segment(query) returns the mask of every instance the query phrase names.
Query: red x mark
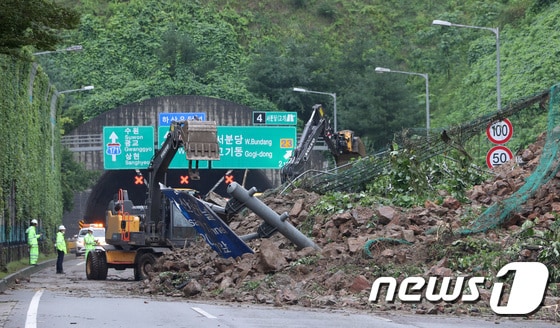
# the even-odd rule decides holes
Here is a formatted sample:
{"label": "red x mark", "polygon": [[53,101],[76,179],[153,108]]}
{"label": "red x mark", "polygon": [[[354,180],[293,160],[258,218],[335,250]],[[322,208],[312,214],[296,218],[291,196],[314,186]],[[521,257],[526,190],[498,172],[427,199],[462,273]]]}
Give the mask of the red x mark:
{"label": "red x mark", "polygon": [[186,176],[180,176],[180,184],[188,184],[189,182],[189,177],[188,175]]}
{"label": "red x mark", "polygon": [[225,178],[225,183],[228,184],[232,183],[234,180],[234,176],[232,175],[226,175]]}
{"label": "red x mark", "polygon": [[133,182],[137,185],[144,184],[143,177],[144,176],[135,176],[135,182]]}

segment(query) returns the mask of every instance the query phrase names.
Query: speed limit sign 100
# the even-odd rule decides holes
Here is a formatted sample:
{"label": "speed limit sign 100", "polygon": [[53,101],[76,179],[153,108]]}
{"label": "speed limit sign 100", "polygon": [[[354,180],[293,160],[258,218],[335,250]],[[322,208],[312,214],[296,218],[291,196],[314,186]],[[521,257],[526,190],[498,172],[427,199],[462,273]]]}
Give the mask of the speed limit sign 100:
{"label": "speed limit sign 100", "polygon": [[499,121],[495,121],[489,124],[486,131],[488,139],[495,144],[503,144],[510,140],[513,134],[513,127],[511,122],[506,118]]}
{"label": "speed limit sign 100", "polygon": [[501,165],[505,163],[513,158],[513,154],[510,149],[504,146],[495,146],[487,152],[486,161],[488,168],[493,168],[497,166]]}

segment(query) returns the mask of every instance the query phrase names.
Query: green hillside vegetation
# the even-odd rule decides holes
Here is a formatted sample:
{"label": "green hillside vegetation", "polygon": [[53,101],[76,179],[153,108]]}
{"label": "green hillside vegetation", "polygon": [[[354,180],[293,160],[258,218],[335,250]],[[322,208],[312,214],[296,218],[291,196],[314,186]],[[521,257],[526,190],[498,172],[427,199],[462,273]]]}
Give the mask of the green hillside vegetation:
{"label": "green hillside vegetation", "polygon": [[[15,0],[8,0],[0,2],[0,70],[2,74],[0,81],[0,111],[2,118],[0,125],[0,135],[4,140],[0,146],[0,244],[15,246],[1,249],[0,270],[6,270],[6,261],[19,259],[24,253],[26,238],[25,231],[32,219],[39,219],[39,231],[42,235],[41,242],[41,253],[52,251],[52,241],[57,227],[61,222],[63,211],[71,208],[75,191],[80,190],[91,183],[95,173],[85,171],[83,167],[71,160],[72,154],[60,148],[60,134],[57,125],[57,114],[64,96],[57,93],[44,69],[32,60],[33,56],[31,49],[54,50],[63,39],[58,32],[78,27],[80,15],[76,12],[49,2],[38,0],[19,1]],[[74,176],[65,172],[70,166],[73,170]]]}
{"label": "green hillside vegetation", "polygon": [[[0,54],[0,67],[3,75],[0,81],[0,109],[2,116],[0,123],[0,134],[4,140],[0,145],[0,165],[1,169],[0,204],[2,211],[0,218],[0,241],[26,241],[24,232],[32,218],[41,220],[40,229],[47,229],[45,237],[53,237],[55,224],[60,224],[62,216],[62,197],[60,193],[60,145],[59,134],[52,122],[50,102],[47,98],[51,93],[48,77],[39,69],[34,77],[32,73],[32,63],[19,60]],[[52,231],[47,228],[53,227]]]}
{"label": "green hillside vegetation", "polygon": [[[502,105],[547,88],[556,83],[555,47],[557,19],[560,8],[554,1],[431,1],[412,4],[406,1],[315,1],[295,0],[273,1],[236,1],[224,0],[179,2],[175,1],[134,0],[123,2],[101,1],[83,1],[75,8],[83,14],[80,28],[65,35],[65,45],[82,44],[85,49],[82,53],[41,59],[58,87],[62,89],[91,84],[96,86],[94,94],[74,94],[75,101],[66,101],[64,129],[68,130],[101,113],[121,105],[153,97],[177,94],[194,94],[220,98],[244,104],[256,109],[299,111],[301,119],[306,120],[314,103],[323,103],[332,110],[332,97],[292,92],[291,88],[298,87],[337,94],[339,128],[350,128],[366,140],[372,151],[386,147],[395,132],[403,128],[425,128],[425,81],[422,77],[399,74],[375,74],[376,66],[429,75],[431,127],[436,129],[460,123],[496,109],[496,40],[492,31],[436,26],[430,23],[436,18],[460,24],[500,28]],[[530,112],[513,119],[516,134],[509,144],[514,150],[532,141],[544,128],[543,117]],[[484,140],[476,143],[480,162],[490,146]]]}
{"label": "green hillside vegetation", "polygon": [[[19,45],[50,48],[61,39],[58,48],[81,44],[85,51],[34,57],[27,53],[27,58],[37,61],[56,90],[74,89],[87,85],[95,85],[94,91],[65,95],[58,121],[62,134],[104,112],[125,104],[155,97],[182,94],[200,95],[230,100],[260,110],[278,110],[297,111],[302,122],[307,121],[314,103],[323,103],[332,116],[332,97],[292,92],[293,86],[337,94],[338,129],[352,129],[365,140],[371,153],[386,148],[395,133],[404,128],[421,129],[425,127],[425,81],[422,77],[399,74],[375,74],[375,67],[385,67],[401,71],[429,74],[431,125],[434,131],[469,120],[496,110],[496,39],[491,31],[435,26],[430,23],[435,19],[447,20],[460,24],[500,28],[502,105],[546,89],[557,82],[558,70],[557,62],[559,5],[556,1],[539,0],[457,1],[411,3],[403,0],[393,1],[312,0],[252,1],[210,0],[206,1],[136,0],[127,1],[89,0],[80,1],[60,0],[59,4],[72,8],[82,15],[76,30],[70,22],[59,22],[60,32],[45,45],[31,39]],[[545,112],[535,107],[512,117],[515,133],[508,146],[515,151],[534,141],[537,135],[545,131]],[[467,145],[467,149],[475,158],[475,164],[483,166],[485,154],[491,145],[482,135]],[[22,89],[27,80],[12,77],[19,70],[7,63],[3,91],[12,89],[15,80]],[[8,111],[24,98],[16,98],[14,103],[3,106],[2,111]],[[38,200],[34,204],[26,215],[36,216]],[[7,24],[0,24],[1,36],[6,36]],[[31,64],[16,62],[15,67]],[[8,155],[6,161],[14,160],[14,155]],[[68,188],[73,182],[62,182]],[[4,47],[7,39],[0,39]]]}

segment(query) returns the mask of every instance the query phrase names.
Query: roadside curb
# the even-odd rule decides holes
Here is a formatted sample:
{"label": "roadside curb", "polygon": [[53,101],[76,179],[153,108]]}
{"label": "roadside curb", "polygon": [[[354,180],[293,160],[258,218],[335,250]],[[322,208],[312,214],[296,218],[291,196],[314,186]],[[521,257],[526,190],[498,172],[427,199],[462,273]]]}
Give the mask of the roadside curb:
{"label": "roadside curb", "polygon": [[54,260],[50,260],[38,263],[36,266],[29,266],[18,271],[0,280],[0,293],[4,293],[9,287],[15,283],[16,279],[22,279],[27,278],[31,275],[44,269],[50,266],[54,267],[56,264],[56,259],[52,259]]}

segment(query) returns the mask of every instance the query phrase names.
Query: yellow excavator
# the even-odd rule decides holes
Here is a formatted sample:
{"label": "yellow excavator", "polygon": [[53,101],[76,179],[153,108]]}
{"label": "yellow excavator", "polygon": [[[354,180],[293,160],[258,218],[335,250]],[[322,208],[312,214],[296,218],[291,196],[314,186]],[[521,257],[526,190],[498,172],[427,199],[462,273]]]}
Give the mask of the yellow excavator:
{"label": "yellow excavator", "polygon": [[[189,174],[192,179],[198,179],[198,160],[219,160],[220,153],[215,122],[203,121],[172,122],[165,141],[153,157],[148,168],[147,195],[145,205],[135,206],[129,198],[127,190],[120,190],[109,204],[106,214],[106,245],[99,245],[86,256],[86,276],[88,280],[106,280],[109,268],[119,270],[134,269],[134,280],[145,280],[152,271],[158,257],[177,248],[185,248],[196,236],[201,236],[211,248],[225,258],[241,256],[246,253],[254,253],[244,242],[256,238],[267,238],[277,231],[283,234],[300,248],[317,247],[312,241],[292,226],[285,218],[286,213],[279,215],[255,197],[256,189],[246,190],[235,182],[231,182],[227,188],[231,198],[222,206],[205,201],[193,190],[174,189],[165,186],[165,176],[171,161],[180,147],[184,147],[189,166]],[[264,220],[257,232],[243,236],[237,236],[223,220],[247,207]]]}
{"label": "yellow excavator", "polygon": [[148,168],[149,176],[146,182],[147,188],[147,196],[145,205],[135,206],[129,198],[126,190],[120,190],[109,204],[106,214],[106,245],[96,247],[95,251],[89,252],[86,261],[86,277],[90,280],[106,280],[108,268],[123,270],[133,267],[135,279],[140,280],[145,279],[158,257],[176,247],[184,247],[187,240],[194,238],[197,234],[194,228],[184,217],[178,208],[171,203],[168,198],[163,195],[160,184],[165,182],[166,173],[171,162],[180,147],[184,147],[189,166],[189,175],[191,179],[199,179],[198,166],[198,160],[219,160],[220,156],[216,122],[212,121],[174,121],[171,125],[165,141],[153,156]]}
{"label": "yellow excavator", "polygon": [[309,158],[312,150],[319,138],[322,137],[326,144],[329,151],[334,157],[336,165],[339,166],[346,164],[352,159],[366,156],[365,146],[359,137],[354,135],[354,131],[349,130],[333,131],[325,114],[321,104],[317,104],[313,106],[313,112],[310,118],[306,124],[296,148],[290,159],[281,169],[281,177],[282,183],[291,181],[300,175],[305,172],[305,165]]}

